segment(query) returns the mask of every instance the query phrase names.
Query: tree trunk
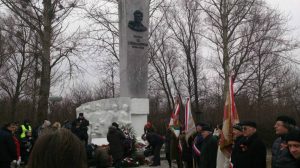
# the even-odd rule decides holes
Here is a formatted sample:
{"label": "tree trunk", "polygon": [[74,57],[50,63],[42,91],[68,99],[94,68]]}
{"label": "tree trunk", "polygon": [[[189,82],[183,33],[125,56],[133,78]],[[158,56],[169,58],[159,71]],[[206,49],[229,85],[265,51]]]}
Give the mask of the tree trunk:
{"label": "tree trunk", "polygon": [[39,93],[38,111],[37,116],[37,121],[41,121],[47,118],[48,105],[48,101],[50,89],[50,77],[51,72],[50,65],[50,52],[52,32],[51,22],[53,15],[52,17],[53,12],[51,8],[51,0],[44,0],[44,8],[43,15],[44,31],[39,33],[41,34],[40,35],[42,43],[42,61],[41,59],[42,64],[41,79],[41,83]]}

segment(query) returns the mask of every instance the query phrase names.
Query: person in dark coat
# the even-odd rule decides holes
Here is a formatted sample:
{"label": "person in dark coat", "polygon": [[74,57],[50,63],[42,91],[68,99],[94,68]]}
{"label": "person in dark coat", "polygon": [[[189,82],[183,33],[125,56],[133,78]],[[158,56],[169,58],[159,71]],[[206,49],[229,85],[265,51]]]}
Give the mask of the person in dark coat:
{"label": "person in dark coat", "polygon": [[154,132],[148,132],[146,135],[146,139],[149,143],[149,144],[153,150],[153,156],[154,154],[153,163],[149,166],[159,166],[160,164],[160,154],[161,148],[164,142],[164,141],[163,137]]}
{"label": "person in dark coat", "polygon": [[3,128],[0,131],[0,167],[3,168],[10,168],[10,165],[13,160],[17,160],[17,152],[15,143],[13,137],[13,133],[12,133],[15,129],[14,123],[7,123],[9,124],[5,124]]}
{"label": "person in dark coat", "polygon": [[205,124],[203,124],[201,134],[203,138],[203,142],[201,143],[200,150],[201,153],[199,157],[199,167],[202,168],[216,168],[216,162],[218,145],[218,141],[217,137],[213,136],[212,133],[212,129],[209,125]]}
{"label": "person in dark coat", "polygon": [[266,168],[266,147],[265,145],[258,136],[256,132],[256,123],[251,121],[245,121],[240,123],[241,126],[242,124],[243,130],[243,137],[240,143],[236,158],[235,164],[232,166],[235,168]]}
{"label": "person in dark coat", "polygon": [[168,162],[169,167],[172,167],[171,156],[170,154],[171,150],[171,143],[170,145],[171,141],[171,137],[173,135],[171,135],[172,133],[170,129],[171,128],[167,128],[165,139],[165,149],[166,159]]}
{"label": "person in dark coat", "polygon": [[196,126],[196,134],[194,135],[194,139],[192,144],[193,154],[192,152],[195,164],[196,167],[199,168],[200,162],[199,155],[200,157],[201,151],[200,152],[201,145],[204,139],[201,134],[202,130],[202,126],[206,124],[202,123],[197,123]]}
{"label": "person in dark coat", "polygon": [[28,162],[30,153],[33,146],[33,142],[32,133],[31,131],[26,131],[26,137],[22,139],[21,140],[21,145],[20,143],[21,147],[20,145],[21,149],[21,156],[22,160],[26,165],[27,163]]}
{"label": "person in dark coat", "polygon": [[239,147],[240,146],[242,141],[241,141],[243,138],[243,129],[241,125],[239,124],[235,124],[233,127],[233,134],[234,142],[231,155],[231,162],[234,166],[235,165],[236,159],[238,155]]}
{"label": "person in dark coat", "polygon": [[84,115],[82,114],[84,113],[79,113],[79,114],[78,118],[73,121],[72,126],[73,131],[75,126],[76,127],[80,130],[75,131],[78,132],[80,132],[80,134],[79,138],[85,142],[85,145],[87,145],[88,141],[88,135],[87,130],[88,132],[89,121],[85,119]]}
{"label": "person in dark coat", "polygon": [[286,139],[287,141],[289,151],[293,157],[297,160],[297,166],[300,167],[300,131],[299,129],[291,131],[289,134],[288,134]]}
{"label": "person in dark coat", "polygon": [[115,126],[110,126],[109,129],[107,136],[107,139],[109,143],[109,153],[112,155],[114,167],[117,168],[121,168],[122,166],[122,161],[124,154],[123,142],[125,138],[125,136],[122,131],[118,130]]}
{"label": "person in dark coat", "polygon": [[288,150],[287,146],[286,137],[289,132],[294,129],[296,125],[296,121],[292,118],[288,116],[278,116],[276,120],[274,127],[276,135],[279,136],[274,142],[272,146],[272,168],[298,168],[296,159],[292,156]]}
{"label": "person in dark coat", "polygon": [[193,152],[192,145],[194,137],[193,135],[188,138],[188,143],[186,140],[186,136],[185,132],[181,132],[183,133],[179,136],[180,141],[178,142],[181,144],[182,148],[182,159],[184,166],[184,167],[188,168],[192,168],[193,166]]}

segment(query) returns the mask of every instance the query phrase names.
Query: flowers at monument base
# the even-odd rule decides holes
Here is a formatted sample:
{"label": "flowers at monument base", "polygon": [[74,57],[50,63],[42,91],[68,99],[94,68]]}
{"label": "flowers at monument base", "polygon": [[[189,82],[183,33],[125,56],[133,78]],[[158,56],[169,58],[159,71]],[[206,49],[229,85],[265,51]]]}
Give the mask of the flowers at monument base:
{"label": "flowers at monument base", "polygon": [[139,161],[130,157],[127,157],[123,159],[122,164],[123,167],[136,167],[140,166],[140,165]]}

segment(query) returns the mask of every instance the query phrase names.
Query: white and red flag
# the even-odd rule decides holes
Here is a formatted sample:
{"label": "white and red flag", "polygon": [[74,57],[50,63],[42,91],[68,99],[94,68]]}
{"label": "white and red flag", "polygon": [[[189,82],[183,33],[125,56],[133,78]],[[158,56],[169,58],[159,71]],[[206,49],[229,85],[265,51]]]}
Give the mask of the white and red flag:
{"label": "white and red flag", "polygon": [[180,108],[180,104],[178,100],[175,107],[175,110],[173,114],[172,112],[171,118],[169,124],[169,126],[171,130],[175,135],[178,139],[180,132],[179,116]]}
{"label": "white and red flag", "polygon": [[233,135],[232,133],[233,129],[233,125],[239,123],[239,119],[235,104],[234,98],[233,83],[232,76],[230,76],[229,81],[229,87],[226,93],[226,99],[224,107],[223,125],[220,139],[219,144],[217,159],[217,168],[229,168],[231,167],[230,158],[232,150],[233,140]]}
{"label": "white and red flag", "polygon": [[188,138],[196,131],[195,124],[194,120],[192,115],[191,106],[190,98],[187,98],[187,100],[185,108],[185,137],[187,144],[188,142]]}

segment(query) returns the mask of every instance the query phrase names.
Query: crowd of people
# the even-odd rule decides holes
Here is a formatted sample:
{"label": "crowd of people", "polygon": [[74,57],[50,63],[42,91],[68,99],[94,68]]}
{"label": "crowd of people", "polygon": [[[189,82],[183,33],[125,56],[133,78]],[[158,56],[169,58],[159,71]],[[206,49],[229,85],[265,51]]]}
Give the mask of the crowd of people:
{"label": "crowd of people", "polygon": [[[40,152],[44,152],[47,153],[40,156],[46,156],[55,155],[55,150],[69,153],[68,155],[72,156],[72,148],[79,142],[74,142],[73,147],[72,144],[67,144],[68,139],[74,139],[80,142],[84,148],[87,144],[88,138],[87,130],[88,130],[89,121],[84,118],[83,113],[80,113],[78,117],[72,122],[66,120],[62,126],[59,122],[54,122],[53,124],[48,120],[44,120],[42,124],[35,128],[32,128],[30,120],[26,119],[24,121],[21,125],[17,122],[8,122],[1,128],[0,133],[0,168],[9,168],[12,166],[17,167],[21,165],[28,165],[28,167],[47,167],[39,165],[41,160],[33,160],[38,158],[34,157]],[[59,141],[65,144],[59,144],[58,143],[56,147],[54,141]],[[58,148],[59,145],[67,145],[63,147]],[[57,163],[60,164],[59,159]],[[50,165],[56,164],[54,162]],[[46,160],[50,162],[52,160]],[[52,153],[48,153],[52,151],[53,149]],[[60,138],[62,139],[55,139]]]}
{"label": "crowd of people", "polygon": [[[9,168],[13,165],[25,164],[29,168],[51,167],[78,168],[88,168],[86,147],[87,143],[87,127],[90,123],[84,118],[83,114],[79,114],[78,118],[72,122],[67,121],[61,126],[59,122],[52,123],[46,119],[39,127],[32,129],[29,120],[25,120],[21,125],[15,122],[11,122],[4,125],[0,132],[0,168]],[[149,143],[144,152],[145,157],[153,154],[151,166],[160,166],[161,162],[160,155],[163,144],[165,144],[166,156],[170,168],[176,159],[177,168],[219,168],[224,166],[224,161],[219,162],[220,141],[222,141],[222,124],[215,129],[205,122],[195,124],[196,130],[192,135],[187,136],[185,131],[181,131],[178,137],[169,127],[166,135],[162,136],[158,134],[155,128],[151,123],[147,123],[144,128],[144,133],[142,139]],[[233,150],[227,154],[231,157],[229,161],[231,168],[267,168],[266,162],[267,150],[265,145],[257,133],[257,126],[255,122],[251,121],[243,121],[232,126],[233,137],[234,143],[229,147]],[[272,168],[300,168],[300,131],[296,125],[296,121],[292,118],[288,116],[279,116],[276,120],[274,127],[275,133],[278,137],[274,142],[272,146]],[[118,124],[114,122],[108,129],[107,139],[109,143],[109,153],[112,157],[113,161],[113,166],[117,168],[123,168],[122,161],[124,157],[128,156],[133,144],[127,133],[120,129]]]}
{"label": "crowd of people", "polygon": [[[168,128],[166,136],[163,137],[158,135],[150,124],[145,124],[145,133],[142,137],[148,141],[152,149],[152,153],[146,149],[147,156],[150,152],[154,157],[152,166],[156,166],[160,165],[160,150],[163,142],[165,145],[165,153],[170,167],[172,167],[173,160],[176,160],[177,166],[179,168],[223,168],[226,161],[224,160],[219,160],[221,152],[219,144],[222,139],[222,124],[213,129],[209,124],[203,122],[196,124],[196,130],[193,135],[187,137],[185,132],[181,130],[179,137],[178,137]],[[267,151],[266,146],[263,141],[259,136],[257,132],[257,126],[255,122],[251,121],[242,121],[242,122],[235,124],[232,129],[234,143],[230,145],[231,151],[228,155],[230,159],[227,164],[232,168],[267,168]],[[272,146],[272,155],[271,168],[300,168],[300,130],[296,125],[296,121],[292,118],[288,116],[279,116],[276,120],[274,127],[275,133],[278,137],[274,142]]]}

